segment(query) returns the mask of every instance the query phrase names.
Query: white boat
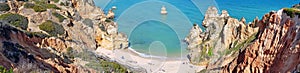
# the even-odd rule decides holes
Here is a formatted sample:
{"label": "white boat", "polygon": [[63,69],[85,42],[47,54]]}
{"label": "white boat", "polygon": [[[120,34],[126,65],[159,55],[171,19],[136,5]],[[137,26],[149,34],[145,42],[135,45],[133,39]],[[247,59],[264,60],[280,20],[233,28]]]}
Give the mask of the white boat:
{"label": "white boat", "polygon": [[118,8],[115,6],[112,7],[113,11],[114,10]]}
{"label": "white boat", "polygon": [[165,6],[162,6],[161,10],[161,14],[164,15],[168,14],[167,13],[167,11],[165,7]]}

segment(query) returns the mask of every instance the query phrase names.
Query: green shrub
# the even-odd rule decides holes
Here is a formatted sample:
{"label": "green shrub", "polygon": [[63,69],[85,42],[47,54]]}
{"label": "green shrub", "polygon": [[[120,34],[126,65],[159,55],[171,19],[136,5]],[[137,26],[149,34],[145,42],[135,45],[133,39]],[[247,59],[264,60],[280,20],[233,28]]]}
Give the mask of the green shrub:
{"label": "green shrub", "polygon": [[87,18],[85,19],[84,19],[83,23],[89,27],[93,27],[94,24],[93,23],[91,19]]}
{"label": "green shrub", "polygon": [[115,62],[113,62],[107,61],[101,58],[100,58],[92,52],[86,49],[84,49],[84,50],[80,52],[75,52],[77,51],[72,49],[74,48],[69,47],[68,49],[67,47],[67,52],[69,52],[69,54],[77,58],[80,58],[85,61],[90,62],[85,65],[85,66],[93,69],[103,71],[105,73],[111,73],[109,72],[114,71],[116,73],[125,73],[127,72],[127,68],[126,68]]}
{"label": "green shrub", "polygon": [[204,69],[199,72],[196,73],[207,73],[207,69]]}
{"label": "green shrub", "polygon": [[53,23],[55,23],[51,21],[47,21],[45,22],[39,26],[40,29],[45,31],[48,32],[54,31],[55,29]]}
{"label": "green shrub", "polygon": [[99,26],[99,28],[103,31],[105,31],[105,26],[104,25],[100,23]]}
{"label": "green shrub", "polygon": [[0,11],[9,11],[10,10],[10,6],[9,8],[8,4],[4,3],[0,3]]}
{"label": "green shrub", "polygon": [[13,73],[13,70],[11,69],[8,70],[2,66],[0,66],[0,73]]}
{"label": "green shrub", "polygon": [[300,3],[298,4],[297,4],[291,7],[294,8],[300,9]]}
{"label": "green shrub", "polygon": [[43,12],[47,10],[45,7],[39,5],[35,5],[33,8],[35,12]]}
{"label": "green shrub", "polygon": [[46,8],[50,9],[53,8],[51,9],[56,9],[60,10],[61,9],[54,4],[46,4]]}
{"label": "green shrub", "polygon": [[68,47],[67,50],[66,54],[68,58],[74,59],[75,55],[74,56],[75,52],[72,47]]}
{"label": "green shrub", "polygon": [[60,5],[63,6],[67,6],[65,3],[61,2],[60,1]]}
{"label": "green shrub", "polygon": [[46,4],[48,0],[32,0],[37,4]]}
{"label": "green shrub", "polygon": [[31,39],[33,36],[43,38],[50,37],[48,35],[41,32],[26,32],[27,36],[29,36]]}
{"label": "green shrub", "polygon": [[34,0],[35,4],[26,3],[25,6],[27,8],[33,8],[35,12],[43,12],[47,10],[48,9],[56,9],[60,10],[61,9],[54,4],[48,4],[46,0]]}
{"label": "green shrub", "polygon": [[300,10],[295,8],[284,8],[283,11],[284,13],[288,13],[286,14],[292,18],[296,16],[297,14],[300,18]]}
{"label": "green shrub", "polygon": [[58,1],[60,0],[50,0],[53,1],[56,3],[60,2]]}
{"label": "green shrub", "polygon": [[114,20],[108,19],[106,19],[105,22],[112,22]]}
{"label": "green shrub", "polygon": [[60,2],[60,5],[63,6],[67,6],[71,3],[67,2]]}
{"label": "green shrub", "polygon": [[102,66],[105,72],[110,72],[110,70],[112,70],[116,72],[117,73],[126,73],[127,69],[126,71],[126,68],[118,64],[118,63],[106,61],[104,60],[100,60],[100,62],[101,68]]}
{"label": "green shrub", "polygon": [[229,55],[230,53],[235,52],[244,47],[246,43],[247,42],[243,42],[239,44],[234,45],[236,46],[232,48],[225,51],[225,55]]}
{"label": "green shrub", "polygon": [[300,9],[300,6],[296,6],[298,7],[294,7]]}
{"label": "green shrub", "polygon": [[60,10],[60,8],[53,4],[47,4],[43,5],[36,5],[32,8],[36,11],[34,12],[43,12],[47,10],[48,9],[56,9]]}
{"label": "green shrub", "polygon": [[62,2],[60,2],[61,7],[62,6],[64,6],[66,5]]}
{"label": "green shrub", "polygon": [[[47,3],[49,1],[47,0],[32,0],[36,3]],[[60,1],[58,0],[49,0],[54,2],[57,3]]]}
{"label": "green shrub", "polygon": [[7,13],[8,14],[4,14],[0,15],[0,20],[6,21],[12,25],[17,27],[21,27],[19,28],[26,30],[28,26],[28,21],[27,17],[25,17],[21,15],[17,14]]}
{"label": "green shrub", "polygon": [[75,57],[81,58],[83,60],[91,62],[96,62],[97,60],[97,59],[96,55],[92,52],[85,49],[81,52],[77,53],[76,53]]}
{"label": "green shrub", "polygon": [[55,12],[51,14],[53,15],[59,19],[59,22],[64,22],[62,21],[66,19],[66,18],[60,14]]}
{"label": "green shrub", "polygon": [[213,48],[209,48],[208,52],[208,56],[213,56]]}
{"label": "green shrub", "polygon": [[294,8],[300,9],[300,4],[299,6],[295,6]]}
{"label": "green shrub", "polygon": [[242,49],[248,45],[249,45],[249,43],[253,42],[257,37],[256,38],[257,33],[254,33],[254,34],[249,37],[249,38],[242,42],[238,44],[236,40],[236,42],[234,42],[234,47],[230,49],[226,50],[225,51],[225,55],[229,55],[230,53],[240,51],[238,50]]}
{"label": "green shrub", "polygon": [[30,8],[34,9],[35,12],[42,12],[46,11],[46,8],[42,7],[43,6],[36,5],[32,3],[25,3],[24,6],[26,8]]}
{"label": "green shrub", "polygon": [[98,62],[91,62],[85,65],[88,66],[90,68],[96,69],[97,70],[101,70],[105,73],[111,73],[111,71],[114,71],[116,73],[126,73],[127,71],[127,69],[123,66],[122,66],[119,64],[115,62],[111,62],[103,60],[104,59],[98,59],[100,60],[99,64]]}
{"label": "green shrub", "polygon": [[65,30],[62,25],[59,25],[59,24],[49,20],[45,22],[40,25],[39,26],[40,29],[47,32],[48,34],[52,36],[56,36],[58,34],[62,35],[63,33],[64,35]]}

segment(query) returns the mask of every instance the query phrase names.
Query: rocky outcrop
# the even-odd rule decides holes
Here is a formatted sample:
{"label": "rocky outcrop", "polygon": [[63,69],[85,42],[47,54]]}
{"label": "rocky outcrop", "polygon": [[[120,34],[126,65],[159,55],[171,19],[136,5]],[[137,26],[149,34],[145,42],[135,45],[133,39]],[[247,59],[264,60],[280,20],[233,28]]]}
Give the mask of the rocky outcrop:
{"label": "rocky outcrop", "polygon": [[300,21],[298,16],[292,18],[285,13],[284,14],[284,9],[283,9],[276,12],[271,12],[265,15],[262,20],[261,19],[257,25],[261,31],[257,34],[257,39],[253,41],[254,42],[246,47],[245,46],[245,50],[242,50],[239,55],[235,58],[229,63],[223,67],[221,71],[226,72],[272,72],[270,73],[279,72],[285,73],[288,72],[292,72],[294,71],[299,72],[300,57],[300,53],[299,51],[300,49],[299,44],[300,46],[299,39],[300,39],[299,34],[299,23]]}
{"label": "rocky outcrop", "polygon": [[[218,60],[217,59],[221,57],[226,56],[232,52],[236,52],[236,50],[231,48],[239,47],[239,44],[241,44],[245,42],[250,37],[255,34],[258,30],[258,28],[254,27],[253,24],[246,25],[245,23],[245,19],[241,19],[241,22],[237,19],[233,18],[231,18],[226,10],[222,10],[222,14],[218,14],[218,10],[214,7],[209,7],[205,15],[205,17],[203,21],[202,26],[206,28],[206,30],[205,31],[201,30],[197,24],[195,24],[191,30],[189,35],[185,39],[188,44],[188,50],[190,51],[189,58],[192,63],[202,65],[207,65],[210,63],[214,63]],[[224,52],[229,52],[227,53]]]}
{"label": "rocky outcrop", "polygon": [[297,8],[300,9],[300,3],[295,5],[294,4],[293,8]]}
{"label": "rocky outcrop", "polygon": [[[15,27],[7,26],[0,27],[0,36],[0,40],[0,47],[3,47],[5,49],[0,50],[0,61],[4,61],[0,63],[0,64],[8,69],[10,68],[17,69],[13,72],[33,72],[32,69],[43,71],[57,72],[70,73],[68,72],[74,73],[93,72],[91,73],[99,72],[99,64],[98,55],[93,52],[97,47],[108,49],[124,49],[128,48],[128,40],[126,35],[122,33],[118,32],[118,27],[117,23],[113,21],[115,15],[111,16],[113,13],[112,11],[107,15],[99,8],[94,5],[93,0],[59,0],[59,2],[57,3],[50,1],[50,4],[56,5],[59,9],[46,9],[46,11],[37,12],[32,8],[24,7],[24,3],[17,2],[15,3],[20,3],[17,7],[13,6],[19,12],[15,12],[29,19],[28,30],[17,29]],[[65,29],[64,34],[59,36],[54,36],[48,35],[47,36],[48,32],[42,30],[38,27],[46,21],[51,21],[60,25]],[[16,50],[6,50],[6,48],[3,42],[7,43]],[[22,68],[29,65],[35,68]],[[28,1],[28,3],[34,3],[36,2]],[[2,52],[13,51],[2,55],[6,53]],[[33,63],[31,60],[34,58]],[[62,2],[62,5],[58,4]]]}
{"label": "rocky outcrop", "polygon": [[[103,22],[102,21],[103,25],[99,27],[102,29],[98,29],[96,37],[97,46],[101,48],[112,49],[110,50],[117,49],[124,49],[128,48],[129,44],[128,45],[128,40],[126,35],[122,33],[118,33],[117,24],[114,22]],[[103,30],[106,30],[106,32],[103,32]]]}
{"label": "rocky outcrop", "polygon": [[51,38],[47,38],[43,39],[41,43],[41,47],[44,47],[42,46],[47,47],[51,47],[55,49],[57,49],[55,50],[61,52],[66,51],[67,46],[66,45],[64,41],[60,39],[53,37],[49,37]]}
{"label": "rocky outcrop", "polygon": [[[74,25],[75,23],[75,26],[67,31],[72,39],[81,40],[85,40],[85,39],[82,38],[86,38],[85,43],[90,44],[88,47],[95,49],[98,47],[109,49],[124,49],[128,48],[128,41],[127,36],[122,33],[119,33],[118,30],[118,24],[111,19],[114,19],[114,14],[111,9],[107,15],[99,8],[95,6],[94,5],[93,1],[89,1],[83,2],[74,0],[77,5],[74,9],[65,9],[67,10],[66,13],[70,13],[75,19],[78,15],[80,15],[77,20],[76,18],[75,21],[69,21],[65,23],[72,22]],[[83,21],[86,19],[90,19],[92,24],[90,28],[90,25],[81,25],[83,24],[87,24]],[[79,30],[77,29],[79,29],[83,30],[84,33],[80,33],[82,32]],[[88,40],[91,39],[93,40]],[[92,46],[94,47],[89,47]]]}
{"label": "rocky outcrop", "polygon": [[[41,39],[40,38],[36,36],[30,37],[22,31],[19,31],[19,30],[4,23],[0,22],[1,37],[0,38],[1,46],[0,44],[1,50],[0,56],[1,62],[2,60],[1,65],[4,65],[7,69],[12,68],[13,68],[15,72],[31,72],[36,70],[40,70],[42,71],[47,70],[55,72],[70,72],[76,70],[76,66],[68,63],[70,60],[66,58],[61,57],[60,55],[54,54],[48,50],[37,47],[34,43],[41,43]],[[28,67],[29,68],[24,68],[24,67]]]}
{"label": "rocky outcrop", "polygon": [[104,15],[104,12],[99,8],[86,2],[82,2],[84,3],[81,3],[75,8],[83,18],[98,19],[99,19],[99,17]]}
{"label": "rocky outcrop", "polygon": [[106,17],[110,19],[114,19],[115,15],[112,9],[110,9]]}
{"label": "rocky outcrop", "polygon": [[[263,16],[261,20],[255,19],[252,23],[245,25],[245,19],[243,18],[239,21],[233,18],[224,16],[227,15],[226,11],[222,11],[222,15],[218,16],[215,8],[209,8],[204,19],[203,24],[207,31],[201,31],[197,25],[192,28],[190,35],[185,39],[189,44],[188,48],[191,52],[190,57],[191,62],[195,64],[202,64],[203,66],[203,61],[209,61],[204,65],[208,66],[202,71],[211,72],[234,73],[260,73],[264,72],[271,73],[275,73],[279,72],[283,73],[292,72],[300,72],[300,51],[299,34],[300,27],[299,29],[300,22],[298,12],[300,11],[295,5],[294,8],[285,8],[280,10],[276,12],[271,12]],[[212,55],[210,51],[211,48],[213,48]],[[196,60],[200,58],[200,62]],[[223,51],[221,52],[216,52],[214,51]],[[207,49],[208,46],[210,49]],[[221,24],[226,23],[223,25]]]}
{"label": "rocky outcrop", "polygon": [[14,13],[18,13],[19,9],[19,6],[20,8],[22,4],[15,0],[8,0],[7,2],[10,7],[10,11]]}

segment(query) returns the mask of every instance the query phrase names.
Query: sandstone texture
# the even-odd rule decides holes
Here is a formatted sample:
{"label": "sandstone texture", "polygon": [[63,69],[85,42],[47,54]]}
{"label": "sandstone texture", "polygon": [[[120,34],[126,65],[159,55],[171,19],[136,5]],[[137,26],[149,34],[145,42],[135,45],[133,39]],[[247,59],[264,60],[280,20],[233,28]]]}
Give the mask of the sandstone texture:
{"label": "sandstone texture", "polygon": [[[66,73],[83,73],[90,72],[88,73],[104,72],[105,68],[101,68],[100,60],[104,60],[100,56],[94,53],[97,48],[101,48],[113,50],[116,49],[127,49],[129,43],[126,35],[122,33],[118,32],[118,26],[116,22],[114,22],[114,15],[113,11],[110,11],[109,14],[105,14],[101,9],[95,6],[93,0],[58,0],[58,2],[42,0],[32,1],[26,1],[10,0],[4,3],[7,3],[11,9],[5,12],[1,12],[0,15],[9,14],[17,14],[25,17],[28,22],[28,29],[22,29],[17,26],[13,26],[9,21],[2,20],[0,19],[0,60],[1,61],[0,65],[8,69],[12,69],[16,72],[28,73],[31,72],[43,72]],[[52,27],[56,30],[60,31],[51,32],[41,29],[41,25],[46,22],[54,24],[59,24]],[[39,5],[37,4],[51,5],[56,7],[48,8],[46,7],[45,11],[36,11],[39,9],[31,8],[30,9],[30,5]],[[112,68],[109,72],[115,72]],[[39,3],[39,2],[46,1],[45,3]],[[55,34],[57,33],[63,33],[61,34]]]}
{"label": "sandstone texture", "polygon": [[237,57],[233,59],[233,61],[229,63],[222,68],[222,72],[269,72],[273,73],[280,72],[284,73],[291,72],[296,71],[294,72],[299,72],[300,57],[299,36],[299,29],[300,21],[298,17],[298,16],[292,18],[285,13],[284,14],[283,10],[280,10],[276,12],[271,12],[265,15],[262,20],[261,19],[257,25],[261,31],[258,34],[256,39],[249,45],[243,50],[240,53]]}
{"label": "sandstone texture", "polygon": [[[209,7],[205,15],[205,17],[203,21],[202,26],[204,26],[206,30],[204,30],[200,29],[198,25],[194,23],[194,27],[190,30],[190,34],[185,39],[188,44],[188,49],[190,52],[189,57],[191,62],[195,64],[203,65],[207,65],[211,62],[213,63],[219,58],[228,54],[230,54],[231,51],[235,51],[234,47],[239,47],[238,45],[243,43],[248,40],[248,38],[254,35],[258,32],[258,28],[252,26],[253,24],[246,25],[245,23],[245,19],[244,18],[240,21],[237,19],[230,17],[227,11],[226,10],[222,10],[222,14],[218,14],[218,10],[214,7]],[[229,52],[227,53],[224,52]]]}
{"label": "sandstone texture", "polygon": [[[256,19],[252,22],[248,24],[245,24],[246,22],[244,18],[239,21],[236,19],[227,16],[226,11],[222,11],[222,14],[219,16],[216,8],[212,7],[208,8],[203,24],[207,31],[202,31],[197,25],[192,28],[190,35],[187,36],[186,40],[189,44],[188,48],[190,51],[190,61],[195,64],[204,65],[206,66],[206,69],[201,71],[211,73],[211,72],[232,73],[276,73],[299,72],[300,62],[299,33],[299,19],[300,13],[296,13],[300,11],[297,7],[300,5],[295,5],[294,8],[284,8],[278,11],[274,11],[270,12],[263,16],[261,20]],[[210,49],[214,49],[211,52]],[[209,47],[209,49],[206,48]]]}

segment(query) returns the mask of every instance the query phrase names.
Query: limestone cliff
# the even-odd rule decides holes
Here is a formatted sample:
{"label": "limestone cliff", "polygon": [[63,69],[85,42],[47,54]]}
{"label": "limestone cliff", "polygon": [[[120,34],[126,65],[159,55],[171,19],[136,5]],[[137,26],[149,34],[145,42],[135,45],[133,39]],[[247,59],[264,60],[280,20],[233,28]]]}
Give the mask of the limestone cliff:
{"label": "limestone cliff", "polygon": [[2,22],[0,22],[1,35],[0,39],[1,45],[1,54],[0,52],[1,60],[1,65],[2,65],[7,68],[14,68],[14,72],[24,72],[45,71],[45,70],[49,71],[58,72],[67,72],[76,71],[77,69],[75,65],[70,64],[71,60],[67,58],[65,58],[61,55],[54,52],[52,48],[41,48],[37,47],[34,43],[40,43],[42,39],[40,37],[36,36],[28,36],[22,31],[21,31]]}
{"label": "limestone cliff", "polygon": [[[95,54],[94,50],[98,48],[111,49],[124,49],[128,48],[128,40],[126,35],[122,33],[118,32],[118,27],[117,23],[113,21],[113,11],[110,11],[110,14],[106,14],[99,8],[95,6],[93,0],[56,0],[36,0],[24,1],[12,0],[7,1],[3,4],[8,4],[11,9],[8,11],[2,11],[0,14],[0,24],[1,22],[0,32],[1,36],[0,37],[0,57],[1,61],[0,65],[8,69],[10,68],[14,69],[14,72],[44,72],[44,71],[64,73],[76,73],[93,72],[91,73],[100,72],[119,72],[113,69],[105,70],[101,64],[103,61],[100,56]],[[113,62],[104,62],[106,63],[115,64],[112,66],[118,66],[119,70],[127,70],[121,66]],[[33,67],[24,68],[22,68],[27,66],[31,66]]]}
{"label": "limestone cliff", "polygon": [[[198,29],[192,28],[192,33],[186,38],[191,40],[191,35],[197,35],[197,39],[205,40],[205,34],[210,35],[217,32],[218,34],[214,35],[214,37],[208,37],[213,40],[217,39],[218,41],[206,41],[217,46],[215,46],[213,51],[220,50],[223,52],[217,53],[219,57],[215,57],[215,51],[212,56],[206,56],[205,60],[210,62],[206,64],[207,68],[201,72],[211,72],[234,73],[238,72],[247,73],[259,73],[266,72],[275,73],[280,72],[284,73],[289,72],[299,72],[300,63],[299,40],[299,21],[300,11],[295,5],[294,8],[285,8],[280,10],[276,12],[271,12],[263,16],[262,20],[255,19],[252,23],[245,25],[245,22],[230,18],[220,18],[220,16],[216,16],[215,8],[209,8],[206,14],[205,19],[203,24],[206,28],[205,32],[198,33],[193,30],[200,30]],[[209,51],[204,53],[201,51],[207,51],[206,47],[189,47],[191,51],[191,62],[196,64],[203,63],[203,61],[194,61],[198,58],[203,58],[202,55],[209,54]],[[195,43],[188,46],[201,45],[207,45],[201,41],[196,41],[200,43],[190,42],[187,43]],[[207,26],[208,22],[212,23],[215,26],[210,26],[221,30],[212,30]],[[218,25],[224,21],[225,20],[226,25]],[[193,54],[200,54],[200,56],[193,56]],[[192,52],[197,49],[200,52]],[[239,25],[241,27],[235,27]],[[202,37],[198,37],[199,34]]]}
{"label": "limestone cliff", "polygon": [[251,44],[246,47],[245,46],[245,50],[242,50],[238,56],[236,57],[230,62],[227,65],[223,66],[222,71],[225,72],[272,72],[270,73],[279,72],[285,73],[290,72],[294,72],[292,71],[299,72],[300,70],[300,54],[299,50],[300,50],[299,44],[300,46],[299,39],[300,39],[299,34],[299,27],[300,23],[299,16],[300,14],[293,16],[289,16],[288,13],[290,13],[286,10],[290,8],[286,8],[275,12],[271,12],[267,14],[256,25],[259,26],[260,31],[257,36],[257,40],[256,38]]}
{"label": "limestone cliff", "polygon": [[[245,43],[248,39],[250,36],[255,35],[258,30],[258,28],[254,27],[252,23],[247,25],[245,24],[245,20],[243,17],[240,21],[234,18],[230,17],[227,11],[226,10],[222,10],[222,15],[218,14],[218,10],[214,7],[209,7],[205,15],[205,17],[202,24],[206,29],[205,31],[201,30],[197,24],[194,24],[194,26],[191,30],[189,35],[185,39],[188,44],[188,49],[190,52],[189,57],[191,62],[195,64],[206,65],[210,63],[208,62],[214,63],[220,57],[226,56],[232,52],[232,51],[236,51],[235,47],[240,47],[239,43],[240,44],[241,44]],[[255,22],[256,21],[252,22],[255,23]]]}

